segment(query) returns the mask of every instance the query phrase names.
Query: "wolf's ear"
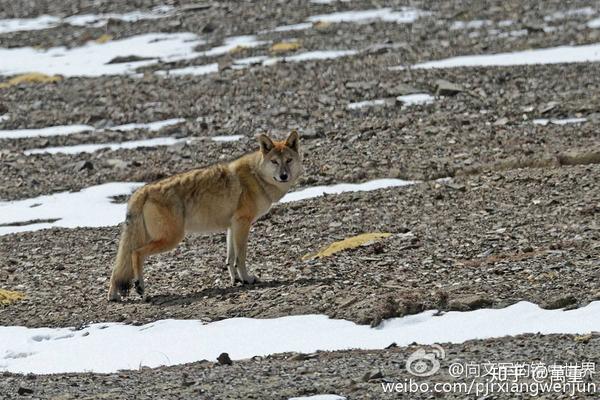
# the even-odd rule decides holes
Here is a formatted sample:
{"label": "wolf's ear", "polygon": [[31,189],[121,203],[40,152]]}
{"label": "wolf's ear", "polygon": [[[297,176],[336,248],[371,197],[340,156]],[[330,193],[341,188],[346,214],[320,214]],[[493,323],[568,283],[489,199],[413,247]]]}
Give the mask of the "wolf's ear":
{"label": "wolf's ear", "polygon": [[298,152],[299,146],[299,138],[298,134],[296,130],[292,130],[288,136],[285,143],[287,147],[291,148],[292,149],[297,152]]}
{"label": "wolf's ear", "polygon": [[269,153],[272,149],[274,146],[273,142],[267,135],[263,134],[258,134],[260,135],[256,135],[256,137],[258,141],[260,146],[260,150],[265,154]]}

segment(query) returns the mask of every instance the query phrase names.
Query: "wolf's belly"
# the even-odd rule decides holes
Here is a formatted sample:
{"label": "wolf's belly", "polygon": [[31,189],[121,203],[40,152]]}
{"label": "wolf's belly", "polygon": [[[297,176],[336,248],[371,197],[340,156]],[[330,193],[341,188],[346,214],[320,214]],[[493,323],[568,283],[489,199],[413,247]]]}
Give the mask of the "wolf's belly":
{"label": "wolf's belly", "polygon": [[220,203],[199,204],[192,205],[186,209],[185,222],[185,228],[186,232],[205,233],[224,232],[229,227],[232,216],[235,210],[233,205],[223,204],[227,202]]}

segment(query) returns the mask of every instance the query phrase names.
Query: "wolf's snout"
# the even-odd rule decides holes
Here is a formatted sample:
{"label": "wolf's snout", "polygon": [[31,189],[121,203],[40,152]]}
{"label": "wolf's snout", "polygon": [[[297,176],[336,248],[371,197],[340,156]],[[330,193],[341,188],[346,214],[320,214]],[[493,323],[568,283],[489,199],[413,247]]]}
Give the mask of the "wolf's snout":
{"label": "wolf's snout", "polygon": [[287,181],[289,177],[288,178],[288,174],[284,172],[280,174],[280,180],[285,182],[286,181]]}

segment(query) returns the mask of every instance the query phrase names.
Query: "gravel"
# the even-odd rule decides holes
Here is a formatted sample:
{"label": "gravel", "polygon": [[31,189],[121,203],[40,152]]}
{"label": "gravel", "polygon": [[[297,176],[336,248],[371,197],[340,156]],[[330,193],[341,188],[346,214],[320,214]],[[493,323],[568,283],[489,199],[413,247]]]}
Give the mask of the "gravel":
{"label": "gravel", "polygon": [[[252,229],[248,262],[263,282],[249,286],[228,286],[224,235],[190,236],[174,251],[147,259],[147,303],[134,296],[122,303],[108,304],[105,299],[120,227],[55,229],[0,236],[0,288],[24,292],[27,298],[0,309],[0,325],[80,327],[94,322],[115,321],[138,324],[166,318],[192,318],[210,321],[233,317],[273,317],[317,312],[374,326],[384,319],[432,309],[465,311],[485,307],[503,307],[525,299],[547,308],[573,308],[600,299],[600,149],[598,139],[600,104],[598,63],[430,70],[389,68],[464,54],[483,54],[564,45],[590,44],[600,41],[600,30],[585,28],[589,16],[575,14],[551,22],[543,17],[572,8],[592,7],[598,13],[596,2],[516,1],[409,2],[433,13],[405,26],[383,22],[322,24],[300,31],[263,33],[258,38],[271,44],[214,57],[158,64],[140,69],[140,77],[65,78],[55,83],[18,85],[0,89],[0,115],[9,114],[0,129],[40,128],[57,125],[90,124],[95,132],[42,138],[0,139],[0,200],[17,200],[115,181],[150,181],[185,170],[232,159],[256,147],[254,135],[263,131],[279,137],[294,128],[301,133],[306,172],[296,188],[390,177],[422,181],[414,186],[330,196],[277,206]],[[415,349],[409,346],[378,351],[349,351],[303,355],[280,355],[218,365],[216,359],[180,366],[115,373],[41,376],[3,375],[0,390],[6,398],[155,398],[276,398],[332,392],[353,399],[382,397],[381,383],[409,378],[397,361],[406,359]],[[207,41],[199,52],[221,44],[225,37],[254,34],[278,26],[303,22],[311,15],[388,6],[398,9],[407,1],[357,1],[320,4],[297,0],[278,7],[269,2],[166,2],[179,10],[174,15],[155,20],[128,23],[111,20],[102,28],[63,25],[46,30],[0,34],[0,46],[78,47],[107,33],[113,40],[147,32],[194,32]],[[448,345],[444,368],[452,361],[576,361],[599,359],[597,335],[585,342],[568,335],[529,335]],[[0,18],[97,13],[121,13],[165,4],[157,1],[0,1]],[[283,55],[316,50],[358,50],[358,55],[334,59],[231,69],[234,59],[270,54],[270,45],[298,38],[299,48]],[[127,149],[70,155],[23,155],[26,149],[92,143],[107,143],[163,136],[188,137],[191,142],[170,147]],[[303,256],[344,238],[366,232],[389,232],[394,235],[384,241],[317,260],[303,260]],[[107,130],[115,125],[183,117],[186,122],[154,132],[141,129],[124,132]],[[153,71],[214,63],[219,63],[219,72],[202,76],[160,77]],[[430,104],[403,106],[394,97],[417,92],[437,96]],[[531,122],[539,118],[587,118],[583,123],[541,126]],[[348,109],[348,103],[384,99],[372,108]],[[450,29],[456,21],[488,20],[472,28]],[[210,141],[211,136],[236,134],[243,139],[226,143]],[[514,398],[505,393],[484,398]],[[431,394],[415,394],[413,398],[433,398]]]}

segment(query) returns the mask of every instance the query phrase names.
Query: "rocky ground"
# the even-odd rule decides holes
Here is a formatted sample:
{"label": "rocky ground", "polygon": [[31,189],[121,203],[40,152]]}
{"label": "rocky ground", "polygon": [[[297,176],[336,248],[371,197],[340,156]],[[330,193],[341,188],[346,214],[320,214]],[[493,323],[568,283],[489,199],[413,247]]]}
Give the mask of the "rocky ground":
{"label": "rocky ground", "polygon": [[[232,159],[256,147],[253,136],[262,131],[278,136],[297,128],[302,137],[305,172],[297,188],[389,177],[423,181],[417,185],[371,192],[350,193],[278,205],[252,229],[249,264],[263,282],[252,286],[228,286],[223,235],[188,237],[177,250],[147,260],[147,302],[134,297],[116,305],[104,301],[120,228],[55,229],[0,236],[0,288],[25,292],[25,300],[0,308],[0,325],[80,326],[99,321],[142,323],[165,318],[223,319],[236,316],[269,317],[316,312],[367,324],[428,309],[459,310],[506,306],[523,299],[551,308],[578,307],[600,298],[600,139],[600,65],[593,63],[509,67],[393,70],[388,68],[464,54],[485,54],[562,45],[590,44],[600,41],[600,30],[585,27],[591,17],[579,14],[551,19],[556,12],[591,7],[598,14],[597,2],[523,1],[374,2],[361,0],[318,5],[301,0],[275,6],[270,2],[171,3],[179,11],[170,17],[133,23],[113,20],[98,28],[63,25],[46,30],[0,34],[0,46],[74,47],[107,34],[115,40],[149,32],[195,32],[207,41],[200,51],[218,45],[228,36],[254,34],[277,26],[304,22],[310,15],[387,6],[397,8],[409,5],[433,12],[408,25],[381,22],[317,25],[306,30],[260,34],[259,39],[274,43],[298,38],[301,51],[355,49],[358,55],[336,59],[232,69],[232,59],[271,54],[268,45],[211,58],[206,57],[143,68],[143,77],[63,78],[58,83],[17,85],[0,89],[0,115],[9,114],[0,129],[38,128],[56,125],[90,124],[97,132],[44,138],[0,139],[0,200],[17,200],[114,181],[148,182],[187,169]],[[397,363],[413,351],[409,348],[322,353],[303,361],[284,355],[215,367],[214,360],[189,365],[104,375],[85,374],[29,377],[8,374],[0,379],[0,392],[7,398],[18,397],[19,388],[32,389],[37,398],[97,398],[99,385],[108,399],[125,394],[136,397],[277,398],[301,394],[338,393],[351,399],[382,398],[381,381],[408,377]],[[569,336],[528,336],[447,345],[454,359],[511,361],[598,359],[598,338],[583,342]],[[162,2],[61,1],[0,1],[0,18],[148,10]],[[73,155],[23,155],[25,149],[88,143],[114,142],[160,136],[191,137],[189,144]],[[303,260],[303,256],[344,237],[377,230],[394,234],[380,243],[319,260]],[[182,117],[186,122],[155,132],[140,130],[118,132],[105,130],[121,123],[154,121]],[[152,71],[218,62],[220,72],[203,76],[159,77]],[[435,95],[433,103],[408,107],[392,100],[397,96],[417,92]],[[532,119],[587,117],[586,123],[540,126]],[[349,102],[392,98],[385,106],[354,110],[346,108]],[[453,30],[456,21],[490,20],[485,26]],[[220,143],[209,140],[211,136],[241,134],[240,142]],[[440,78],[460,86],[456,91],[440,91]],[[363,382],[362,375],[379,368],[384,376]],[[507,394],[483,398],[514,398]]]}
{"label": "rocky ground", "polygon": [[[0,389],[6,399],[16,399],[24,396],[53,399],[111,399],[127,397],[139,399],[176,399],[187,398],[210,399],[278,399],[327,393],[342,395],[349,399],[380,399],[395,398],[428,399],[437,398],[460,399],[512,399],[521,397],[519,393],[486,392],[483,385],[478,394],[474,388],[471,392],[435,393],[438,383],[471,383],[471,378],[455,378],[450,375],[450,365],[488,362],[494,364],[498,362],[555,364],[575,363],[600,357],[600,336],[580,337],[569,335],[523,335],[515,337],[466,342],[462,344],[444,344],[445,357],[437,374],[427,378],[415,378],[404,368],[408,359],[419,346],[393,347],[385,350],[322,352],[310,354],[281,354],[264,358],[259,357],[226,365],[205,361],[185,365],[101,375],[93,374],[30,375],[24,376],[5,374],[0,381]],[[382,385],[411,381],[429,385],[430,392],[385,393]],[[550,392],[538,394],[535,398],[550,399],[595,398],[595,395]]]}

